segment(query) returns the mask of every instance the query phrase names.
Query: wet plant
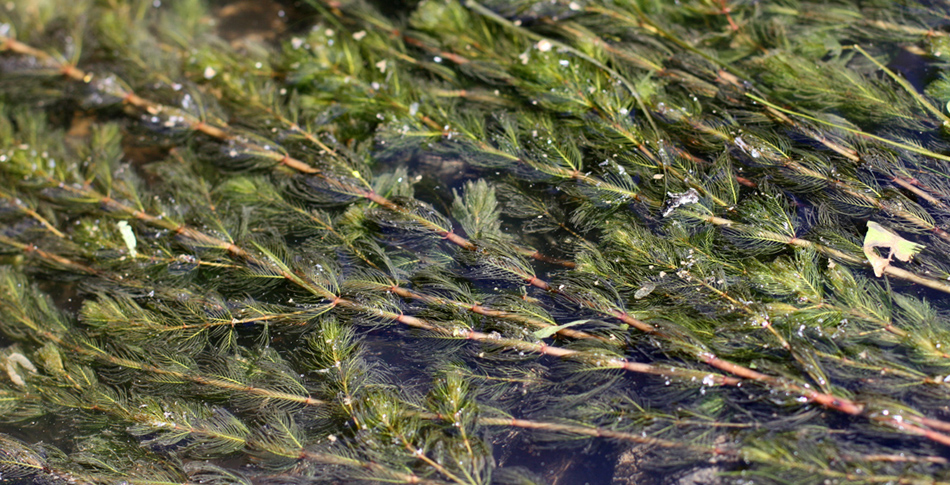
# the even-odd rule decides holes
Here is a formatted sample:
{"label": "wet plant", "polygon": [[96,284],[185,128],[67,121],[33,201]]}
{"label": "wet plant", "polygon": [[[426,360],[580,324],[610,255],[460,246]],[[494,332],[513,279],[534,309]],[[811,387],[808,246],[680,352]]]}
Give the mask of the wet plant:
{"label": "wet plant", "polygon": [[279,32],[227,31],[227,13],[249,7],[239,3],[31,0],[0,5],[0,467],[1,479],[18,483],[571,483],[672,483],[704,480],[722,483],[949,483],[950,416],[944,403],[950,394],[950,239],[948,6],[940,2],[518,1],[421,1],[393,9],[380,2],[310,0],[299,4],[269,4]]}

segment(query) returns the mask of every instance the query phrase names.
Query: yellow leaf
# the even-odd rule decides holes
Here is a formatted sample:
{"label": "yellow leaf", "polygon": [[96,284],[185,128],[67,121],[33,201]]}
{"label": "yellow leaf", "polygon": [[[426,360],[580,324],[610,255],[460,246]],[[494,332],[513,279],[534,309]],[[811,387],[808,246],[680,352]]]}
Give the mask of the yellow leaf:
{"label": "yellow leaf", "polygon": [[136,247],[137,243],[135,235],[129,224],[126,221],[122,220],[116,223],[125,244],[130,254],[133,258],[137,257]]}
{"label": "yellow leaf", "polygon": [[[913,256],[922,250],[925,246],[909,241],[890,230],[870,220],[867,224],[868,229],[863,246],[864,253],[871,264],[877,277],[882,277],[885,268],[889,266],[894,257],[903,262],[909,262]],[[890,250],[888,257],[884,258],[876,252],[873,248],[886,248]]]}

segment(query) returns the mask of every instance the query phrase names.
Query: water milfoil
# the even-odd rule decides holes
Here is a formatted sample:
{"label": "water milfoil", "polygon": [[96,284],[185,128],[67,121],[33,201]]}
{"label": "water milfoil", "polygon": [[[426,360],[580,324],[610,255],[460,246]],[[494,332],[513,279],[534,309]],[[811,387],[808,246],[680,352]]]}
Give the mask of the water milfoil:
{"label": "water milfoil", "polygon": [[[834,482],[941,483],[949,481],[950,420],[944,405],[950,391],[948,112],[946,7],[923,2],[760,3],[428,0],[392,6],[360,1],[261,3],[257,15],[272,22],[266,32],[224,21],[249,5],[211,6],[199,0],[82,2],[13,1],[0,10],[0,430],[0,473],[18,483],[517,483]],[[589,467],[616,469],[592,476]]]}

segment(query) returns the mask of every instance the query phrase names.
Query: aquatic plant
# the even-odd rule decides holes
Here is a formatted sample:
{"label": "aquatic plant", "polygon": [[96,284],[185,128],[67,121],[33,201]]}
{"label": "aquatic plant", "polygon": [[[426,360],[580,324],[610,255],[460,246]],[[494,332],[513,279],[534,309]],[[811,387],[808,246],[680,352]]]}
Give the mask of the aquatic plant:
{"label": "aquatic plant", "polygon": [[518,1],[426,0],[394,8],[360,1],[317,1],[273,6],[278,32],[228,31],[227,12],[249,4],[212,8],[202,2],[16,0],[0,6],[0,335],[0,470],[3,480],[58,483],[565,483],[617,462],[613,483],[714,480],[747,483],[942,483],[948,481],[950,368],[949,146],[949,6],[939,2]]}

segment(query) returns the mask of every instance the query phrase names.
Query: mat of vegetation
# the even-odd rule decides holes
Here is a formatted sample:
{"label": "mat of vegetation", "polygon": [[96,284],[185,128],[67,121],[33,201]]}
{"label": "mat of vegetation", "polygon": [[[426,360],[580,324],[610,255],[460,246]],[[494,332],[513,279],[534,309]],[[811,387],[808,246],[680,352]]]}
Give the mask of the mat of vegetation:
{"label": "mat of vegetation", "polygon": [[17,483],[240,484],[343,483],[950,483],[950,63],[950,4],[944,1],[543,0],[426,0],[395,5],[348,0],[206,3],[201,0],[13,0],[0,5],[0,479]]}

